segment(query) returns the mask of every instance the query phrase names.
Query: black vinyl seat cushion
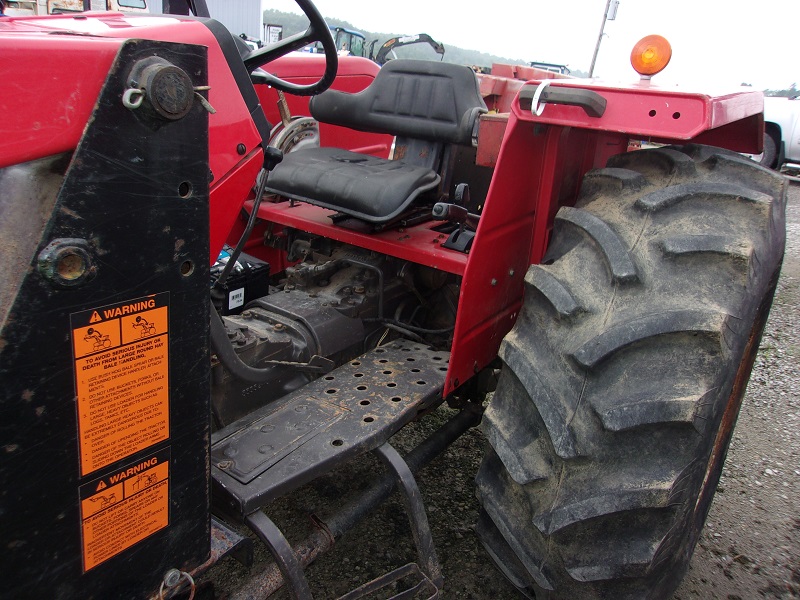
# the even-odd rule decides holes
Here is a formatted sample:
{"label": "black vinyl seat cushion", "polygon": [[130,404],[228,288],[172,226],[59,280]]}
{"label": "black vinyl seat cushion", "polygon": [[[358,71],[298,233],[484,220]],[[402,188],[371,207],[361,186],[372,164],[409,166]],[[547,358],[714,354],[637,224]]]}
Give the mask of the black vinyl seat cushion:
{"label": "black vinyl seat cushion", "polygon": [[392,161],[331,147],[305,149],[287,154],[282,162],[270,173],[266,187],[267,192],[345,213],[368,222],[379,224],[392,220],[403,212],[421,193],[437,188],[441,177],[429,168],[410,165],[398,160]]}
{"label": "black vinyl seat cushion", "polygon": [[310,111],[317,120],[362,131],[392,134],[399,140],[421,140],[437,146],[439,150],[428,154],[425,164],[410,164],[419,161],[388,160],[328,147],[304,149],[286,154],[270,175],[266,187],[272,193],[332,209],[373,224],[385,224],[401,214],[421,195],[438,187],[441,177],[431,167],[436,168],[444,144],[471,145],[479,116],[486,112],[475,73],[466,66],[439,62],[397,59],[383,66],[369,86],[357,94],[328,90],[310,101]]}
{"label": "black vinyl seat cushion", "polygon": [[310,100],[311,114],[320,122],[331,123],[361,131],[392,134],[396,136],[448,144],[471,145],[476,120],[487,111],[475,73],[467,66],[433,61],[396,59],[383,66],[372,83],[360,93],[348,93],[330,89]]}

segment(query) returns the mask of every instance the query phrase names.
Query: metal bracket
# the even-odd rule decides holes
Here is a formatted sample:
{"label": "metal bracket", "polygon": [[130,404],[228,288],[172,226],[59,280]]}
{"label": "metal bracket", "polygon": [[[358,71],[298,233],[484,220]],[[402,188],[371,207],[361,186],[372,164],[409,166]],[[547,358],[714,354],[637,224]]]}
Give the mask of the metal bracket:
{"label": "metal bracket", "polygon": [[246,517],[246,523],[257,536],[266,544],[279,568],[292,600],[312,600],[310,589],[301,564],[288,541],[280,530],[268,516],[260,510]]}
{"label": "metal bracket", "polygon": [[391,471],[395,474],[409,519],[413,537],[420,559],[421,569],[438,588],[442,587],[443,579],[427,517],[421,495],[413,474],[407,464],[400,455],[388,442],[373,451]]}
{"label": "metal bracket", "polygon": [[325,374],[333,370],[336,366],[334,361],[318,355],[313,355],[308,363],[304,363],[288,361],[282,361],[274,360],[262,361],[260,365],[287,366],[299,371],[311,372]]}

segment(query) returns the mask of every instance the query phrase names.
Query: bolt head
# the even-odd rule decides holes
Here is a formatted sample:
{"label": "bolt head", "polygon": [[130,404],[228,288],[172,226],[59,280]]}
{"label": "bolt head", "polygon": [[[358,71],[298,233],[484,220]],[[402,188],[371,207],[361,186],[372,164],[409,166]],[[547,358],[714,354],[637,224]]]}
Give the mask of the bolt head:
{"label": "bolt head", "polygon": [[165,587],[169,588],[173,588],[178,585],[182,576],[180,571],[174,568],[170,568],[164,575],[163,580]]}

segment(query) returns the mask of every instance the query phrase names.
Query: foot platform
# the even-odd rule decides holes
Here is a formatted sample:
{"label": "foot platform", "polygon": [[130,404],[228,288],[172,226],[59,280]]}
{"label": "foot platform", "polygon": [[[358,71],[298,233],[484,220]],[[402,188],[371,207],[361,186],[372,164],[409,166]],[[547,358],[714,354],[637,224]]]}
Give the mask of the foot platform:
{"label": "foot platform", "polygon": [[441,397],[449,358],[449,352],[433,350],[419,343],[397,340],[367,353],[294,392],[281,401],[269,405],[213,434],[211,453],[214,510],[242,521],[249,515],[354,457],[378,448],[422,410],[436,404]]}

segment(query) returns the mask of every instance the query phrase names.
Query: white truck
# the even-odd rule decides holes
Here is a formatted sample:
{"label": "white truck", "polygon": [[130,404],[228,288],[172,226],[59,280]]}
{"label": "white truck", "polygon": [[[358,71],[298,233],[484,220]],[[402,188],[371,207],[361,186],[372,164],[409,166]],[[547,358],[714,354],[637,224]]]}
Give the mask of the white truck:
{"label": "white truck", "polygon": [[781,97],[764,97],[765,136],[763,153],[753,157],[763,165],[778,170],[785,166],[792,168],[796,170],[800,169],[800,97],[791,98]]}

